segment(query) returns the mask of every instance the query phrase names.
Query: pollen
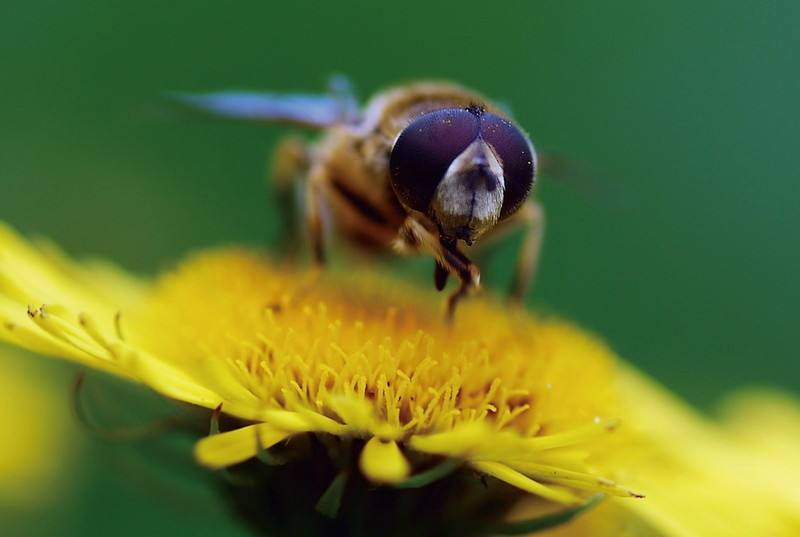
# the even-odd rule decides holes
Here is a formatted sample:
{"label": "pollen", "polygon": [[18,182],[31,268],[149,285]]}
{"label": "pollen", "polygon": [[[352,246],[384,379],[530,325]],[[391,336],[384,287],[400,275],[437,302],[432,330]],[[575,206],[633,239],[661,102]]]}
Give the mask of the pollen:
{"label": "pollen", "polygon": [[[458,513],[477,534],[514,534],[564,524],[549,535],[736,535],[745,527],[751,535],[797,535],[800,527],[797,505],[796,454],[797,404],[774,397],[754,396],[736,400],[732,432],[704,418],[613,354],[601,340],[557,317],[533,314],[486,293],[464,303],[453,323],[445,322],[438,297],[372,268],[320,272],[271,260],[262,254],[237,247],[197,253],[153,281],[133,277],[102,261],[74,262],[48,243],[30,243],[0,224],[0,339],[37,353],[65,359],[125,379],[195,408],[207,422],[209,434],[198,436],[194,452],[197,462],[224,475],[243,475],[262,488],[229,488],[241,506],[260,498],[249,517],[260,520],[275,491],[292,502],[277,502],[304,521],[314,509],[323,517],[338,516],[340,529],[370,513],[379,519],[386,513],[358,502],[369,497],[390,510],[402,533],[443,534],[444,513]],[[479,526],[511,511],[526,520],[499,527]],[[464,514],[462,497],[472,494],[479,506]],[[565,522],[612,496],[573,524]],[[400,507],[418,502],[412,517]],[[427,515],[427,533],[414,525]],[[757,443],[748,435],[758,429]]]}
{"label": "pollen", "polygon": [[224,369],[225,388],[258,401],[263,408],[304,409],[335,417],[336,400],[349,400],[369,407],[371,416],[388,437],[399,438],[445,431],[470,423],[483,423],[491,430],[513,432],[525,438],[554,433],[604,417],[613,417],[613,399],[610,392],[613,361],[603,345],[561,321],[534,318],[520,311],[508,313],[502,306],[485,300],[466,305],[454,327],[443,321],[439,303],[407,285],[368,274],[324,276],[314,283],[300,271],[274,268],[263,259],[244,251],[226,251],[200,255],[160,281],[132,327],[132,340],[154,354],[170,357],[171,362],[199,371],[208,366]]}
{"label": "pollen", "polygon": [[[600,483],[597,488],[629,495],[608,480],[560,472],[550,459],[562,448],[586,443],[609,432],[614,421],[613,361],[605,346],[560,320],[534,318],[521,311],[509,311],[491,300],[476,301],[462,309],[455,327],[443,321],[438,303],[409,285],[381,278],[373,273],[315,276],[287,267],[277,267],[247,251],[232,250],[199,255],[157,283],[128,330],[135,344],[193,374],[205,385],[224,395],[223,409],[245,419],[262,421],[278,431],[263,443],[281,441],[291,432],[315,431],[381,441],[367,443],[362,456],[361,468],[377,481],[400,481],[412,471],[403,459],[402,449],[472,461],[472,466],[524,489],[569,504],[580,498],[561,489],[565,483]],[[226,466],[252,454],[252,435],[241,436],[248,449],[231,454],[216,451],[224,437],[210,438],[198,446],[198,459],[211,466]],[[559,485],[553,488],[535,483],[530,474]],[[385,475],[376,469],[388,466],[398,469]]]}
{"label": "pollen", "polygon": [[359,466],[368,478],[378,483],[403,481],[418,471],[408,461],[427,456],[453,459],[525,491],[561,503],[579,503],[589,490],[624,496],[640,495],[614,483],[613,469],[597,474],[591,464],[592,448],[615,430],[617,411],[614,382],[616,360],[603,343],[562,320],[535,316],[488,297],[467,303],[453,324],[445,322],[437,299],[411,285],[369,270],[321,274],[274,262],[244,249],[224,249],[197,254],[153,282],[141,282],[100,264],[80,265],[67,260],[51,247],[34,247],[4,228],[0,261],[0,337],[30,349],[67,358],[143,384],[171,398],[224,413],[242,426],[207,437],[198,443],[195,456],[206,466],[218,468],[240,463],[299,434],[320,434],[365,441]]}

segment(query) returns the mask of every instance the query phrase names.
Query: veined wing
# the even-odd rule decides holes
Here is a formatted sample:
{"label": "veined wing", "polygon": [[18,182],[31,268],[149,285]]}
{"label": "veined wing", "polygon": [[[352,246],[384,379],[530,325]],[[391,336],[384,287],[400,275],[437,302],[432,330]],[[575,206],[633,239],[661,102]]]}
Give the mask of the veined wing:
{"label": "veined wing", "polygon": [[357,102],[352,97],[339,95],[279,94],[242,91],[223,91],[207,93],[169,93],[169,97],[189,109],[214,117],[236,120],[260,122],[283,122],[311,128],[322,128],[337,124],[354,123],[358,118]]}

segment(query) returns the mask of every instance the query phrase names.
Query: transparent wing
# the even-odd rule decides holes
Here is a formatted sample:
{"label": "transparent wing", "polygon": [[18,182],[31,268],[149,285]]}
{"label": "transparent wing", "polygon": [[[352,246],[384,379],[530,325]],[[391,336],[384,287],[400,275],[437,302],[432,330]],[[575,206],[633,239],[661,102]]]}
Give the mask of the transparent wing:
{"label": "transparent wing", "polygon": [[190,110],[214,117],[236,120],[263,122],[281,122],[314,128],[323,128],[336,124],[357,122],[358,109],[354,98],[348,95],[278,94],[243,91],[222,91],[207,93],[168,93],[168,98]]}
{"label": "transparent wing", "polygon": [[631,190],[625,187],[622,177],[618,174],[600,170],[583,162],[569,158],[560,153],[546,150],[538,153],[537,163],[538,163],[537,181],[543,180],[554,186],[566,189],[594,206],[607,209],[618,210],[629,208],[637,203]]}

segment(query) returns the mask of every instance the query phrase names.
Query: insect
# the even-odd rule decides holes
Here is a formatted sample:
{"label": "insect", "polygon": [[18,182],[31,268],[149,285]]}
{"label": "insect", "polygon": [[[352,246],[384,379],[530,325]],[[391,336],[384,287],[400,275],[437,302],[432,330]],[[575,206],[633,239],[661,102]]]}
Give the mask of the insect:
{"label": "insect", "polygon": [[274,180],[279,191],[287,191],[300,179],[305,193],[305,217],[316,263],[325,263],[324,215],[329,215],[336,231],[356,244],[378,250],[393,250],[400,253],[427,253],[435,259],[434,282],[438,291],[444,289],[449,276],[454,275],[460,283],[447,300],[447,317],[452,318],[460,300],[480,287],[480,270],[461,250],[479,241],[486,242],[515,227],[524,227],[524,237],[515,268],[511,297],[521,298],[532,283],[543,235],[544,214],[540,205],[529,197],[537,171],[536,153],[529,139],[502,108],[476,92],[451,83],[419,82],[379,92],[360,110],[347,84],[341,81],[329,95],[286,95],[240,92],[175,95],[179,101],[191,107],[219,117],[267,122],[284,122],[323,130],[323,136],[314,144],[293,137],[282,142],[276,150]]}

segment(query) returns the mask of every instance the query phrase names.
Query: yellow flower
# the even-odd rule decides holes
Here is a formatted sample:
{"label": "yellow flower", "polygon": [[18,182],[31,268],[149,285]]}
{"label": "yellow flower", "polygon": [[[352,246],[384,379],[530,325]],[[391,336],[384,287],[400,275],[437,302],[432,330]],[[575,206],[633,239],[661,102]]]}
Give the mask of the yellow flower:
{"label": "yellow flower", "polygon": [[[527,493],[537,509],[555,504],[578,505],[594,493],[622,497],[581,518],[610,524],[630,517],[667,535],[705,535],[703,517],[717,507],[732,518],[748,510],[747,482],[717,478],[725,463],[705,464],[727,448],[690,412],[626,367],[597,339],[558,319],[532,315],[486,297],[471,300],[460,310],[455,326],[444,323],[436,299],[405,284],[365,271],[320,276],[277,264],[246,250],[224,249],[197,255],[154,283],[138,281],[101,263],[74,264],[49,246],[31,246],[7,228],[0,228],[0,338],[37,352],[62,357],[148,386],[164,396],[210,410],[213,433],[197,442],[195,453],[199,463],[212,468],[244,468],[250,477],[261,474],[247,466],[255,456],[271,465],[301,453],[304,475],[270,469],[268,489],[285,477],[288,486],[308,489],[308,480],[326,478],[319,506],[330,514],[339,508],[346,488],[364,477],[373,484],[362,489],[380,497],[381,491],[422,487],[455,471],[496,478],[476,493],[481,502],[463,516],[501,515]],[[791,509],[775,508],[784,520],[771,525],[771,511],[759,511],[758,527],[781,530],[793,523]],[[437,492],[422,505],[438,513],[432,520],[444,524],[446,499]],[[697,505],[708,484],[735,487],[708,501],[709,511]],[[652,500],[633,499],[652,487],[665,494]],[[337,471],[315,470],[322,457]],[[471,493],[465,489],[454,496],[465,506]],[[468,529],[481,534],[483,525]]]}
{"label": "yellow flower", "polygon": [[199,255],[152,286],[113,273],[109,267],[95,264],[79,267],[58,256],[53,249],[36,250],[5,229],[0,236],[0,273],[3,338],[29,349],[67,358],[145,384],[171,398],[223,412],[254,424],[207,438],[196,447],[199,461],[211,467],[229,466],[257,455],[256,432],[265,449],[295,434],[310,432],[367,439],[359,466],[378,483],[403,480],[412,470],[399,446],[421,453],[460,458],[479,470],[547,498],[568,504],[580,500],[573,489],[587,489],[629,495],[629,491],[572,468],[581,464],[571,448],[590,442],[614,428],[615,400],[611,389],[615,363],[605,346],[563,322],[529,317],[486,300],[466,305],[455,329],[442,321],[437,304],[409,287],[367,274],[337,276],[314,285],[299,272],[273,265],[256,255],[242,250],[225,250]]}
{"label": "yellow flower", "polygon": [[[565,537],[576,535],[619,536],[727,536],[731,535],[776,536],[800,535],[800,406],[787,397],[746,394],[736,396],[727,408],[727,418],[721,426],[699,416],[663,389],[634,371],[628,370],[620,374],[620,388],[627,402],[621,420],[629,424],[602,458],[605,462],[619,468],[625,481],[648,491],[647,501],[607,503],[581,517],[574,524],[556,529],[546,535]],[[515,516],[531,516],[536,507],[521,505]]]}

